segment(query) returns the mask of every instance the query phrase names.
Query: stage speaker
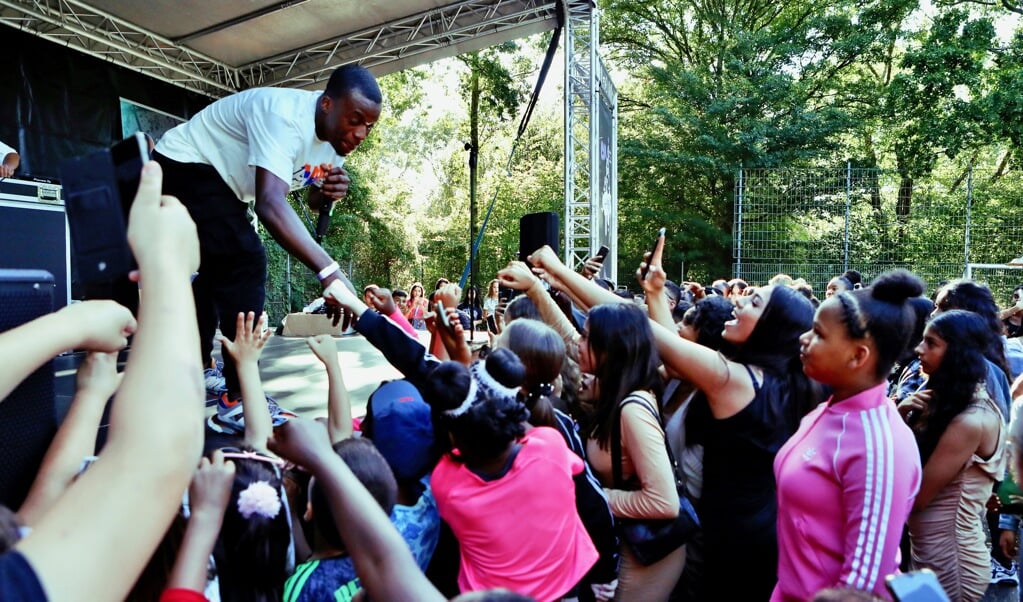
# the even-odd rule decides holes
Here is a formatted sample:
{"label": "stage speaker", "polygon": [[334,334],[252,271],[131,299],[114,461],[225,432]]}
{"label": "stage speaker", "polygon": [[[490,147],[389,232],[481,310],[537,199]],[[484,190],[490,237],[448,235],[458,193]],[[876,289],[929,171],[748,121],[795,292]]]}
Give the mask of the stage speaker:
{"label": "stage speaker", "polygon": [[[43,457],[58,427],[55,405],[53,364],[49,360],[27,378],[6,398],[0,402],[0,503],[14,510],[18,509],[24,500],[37,473]],[[53,311],[54,279],[50,273],[38,270],[16,270],[0,269],[0,332],[6,331]]]}
{"label": "stage speaker", "polygon": [[55,309],[68,305],[71,296],[71,257],[65,209],[59,184],[39,181],[9,178],[0,180],[0,268],[23,270],[45,270],[53,275]]}
{"label": "stage speaker", "polygon": [[524,215],[520,219],[519,254],[519,260],[525,262],[527,256],[544,245],[549,245],[560,257],[559,242],[559,217],[557,213],[549,212],[542,212]]}

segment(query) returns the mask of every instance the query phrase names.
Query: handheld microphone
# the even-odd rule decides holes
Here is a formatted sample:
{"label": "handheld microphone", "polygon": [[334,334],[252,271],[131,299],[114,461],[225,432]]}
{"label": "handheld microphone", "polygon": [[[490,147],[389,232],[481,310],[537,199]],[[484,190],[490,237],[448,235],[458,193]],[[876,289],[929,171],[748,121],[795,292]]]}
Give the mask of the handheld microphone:
{"label": "handheld microphone", "polygon": [[329,227],[331,212],[333,205],[333,199],[324,197],[323,202],[320,206],[314,240],[319,244],[322,242],[327,233]]}

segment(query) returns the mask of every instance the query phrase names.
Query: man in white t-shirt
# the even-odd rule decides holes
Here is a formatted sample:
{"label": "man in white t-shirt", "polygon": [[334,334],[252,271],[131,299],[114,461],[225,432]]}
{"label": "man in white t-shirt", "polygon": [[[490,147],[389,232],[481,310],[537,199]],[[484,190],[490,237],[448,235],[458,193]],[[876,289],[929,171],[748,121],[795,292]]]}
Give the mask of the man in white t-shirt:
{"label": "man in white t-shirt", "polygon": [[[238,312],[262,313],[265,301],[266,257],[261,241],[245,214],[250,202],[260,222],[283,248],[316,273],[325,290],[335,281],[352,288],[335,261],[316,243],[286,199],[288,191],[312,185],[308,201],[313,210],[346,196],[350,180],[342,165],[345,159],[368,136],[381,112],[382,95],[374,78],[363,66],[347,65],[334,71],[323,93],[281,88],[248,89],[212,103],[187,122],[167,131],[155,147],[154,157],[164,168],[164,193],[176,196],[185,205],[196,224],[200,242],[201,264],[193,285],[200,328],[202,360],[209,363],[218,317],[224,337],[234,340]],[[233,360],[225,352],[223,372],[227,387],[218,406],[218,418],[209,425],[219,431],[237,432],[241,431],[240,388]],[[270,405],[276,424],[281,421],[276,403]]]}
{"label": "man in white t-shirt", "polygon": [[6,178],[12,176],[20,164],[20,157],[17,150],[0,141],[0,178]]}

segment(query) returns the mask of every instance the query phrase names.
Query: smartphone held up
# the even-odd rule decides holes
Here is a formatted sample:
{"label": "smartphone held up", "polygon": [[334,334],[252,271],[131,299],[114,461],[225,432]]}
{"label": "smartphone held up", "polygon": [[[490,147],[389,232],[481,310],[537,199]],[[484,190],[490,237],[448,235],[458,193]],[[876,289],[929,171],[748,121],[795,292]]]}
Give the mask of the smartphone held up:
{"label": "smartphone held up", "polygon": [[83,284],[110,283],[126,277],[136,266],[127,239],[128,216],[141,179],[141,170],[150,157],[148,141],[145,134],[138,132],[109,148],[64,161],[60,165],[61,182],[63,187],[72,248],[76,260],[78,279]]}
{"label": "smartphone held up", "polygon": [[650,263],[653,259],[654,255],[659,247],[663,242],[665,236],[666,228],[660,228],[650,249],[649,256],[644,258],[645,264],[641,270],[640,279],[645,280],[649,270]]}

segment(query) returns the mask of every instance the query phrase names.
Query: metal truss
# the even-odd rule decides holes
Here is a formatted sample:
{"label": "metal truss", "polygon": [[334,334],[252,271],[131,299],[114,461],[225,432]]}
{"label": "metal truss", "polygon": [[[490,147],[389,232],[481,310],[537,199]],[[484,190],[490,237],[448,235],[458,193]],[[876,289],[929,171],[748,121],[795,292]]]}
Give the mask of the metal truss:
{"label": "metal truss", "polygon": [[98,58],[208,96],[222,96],[238,90],[241,86],[237,70],[210,57],[178,45],[170,40],[76,0],[0,0],[0,22]]}
{"label": "metal truss", "polygon": [[454,4],[364,30],[273,57],[242,67],[243,76],[251,85],[305,87],[313,85],[328,78],[331,71],[340,65],[357,62],[369,68],[393,62],[406,62],[412,57],[436,52],[440,49],[533,26],[535,31],[550,29],[556,17],[554,0],[465,0]]}
{"label": "metal truss", "polygon": [[[565,260],[567,265],[577,269],[596,250],[600,212],[600,183],[596,181],[599,170],[599,104],[598,73],[607,77],[599,60],[598,15],[590,2],[570,2],[565,5],[565,165]],[[613,257],[605,263],[614,272],[615,261]]]}
{"label": "metal truss", "polygon": [[445,7],[425,12],[241,66],[232,66],[184,46],[194,35],[172,40],[76,0],[0,0],[0,22],[118,65],[207,96],[220,97],[253,86],[309,87],[324,81],[337,66],[357,62],[371,68],[393,63],[392,68],[379,71],[387,72],[428,61],[444,49],[488,39],[502,41],[521,31],[523,35],[550,28],[556,17],[555,0],[464,0]]}

